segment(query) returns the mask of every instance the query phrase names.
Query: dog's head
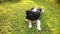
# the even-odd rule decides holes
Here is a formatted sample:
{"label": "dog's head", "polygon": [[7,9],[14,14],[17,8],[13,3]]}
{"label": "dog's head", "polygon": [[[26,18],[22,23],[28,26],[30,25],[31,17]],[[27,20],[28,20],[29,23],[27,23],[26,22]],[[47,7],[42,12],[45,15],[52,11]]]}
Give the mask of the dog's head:
{"label": "dog's head", "polygon": [[39,19],[40,15],[44,12],[44,10],[39,8],[31,8],[31,9],[26,11],[26,18],[29,20],[33,20],[31,21]]}
{"label": "dog's head", "polygon": [[45,11],[43,9],[39,8],[31,8],[31,11],[36,12],[40,12],[41,14]]}

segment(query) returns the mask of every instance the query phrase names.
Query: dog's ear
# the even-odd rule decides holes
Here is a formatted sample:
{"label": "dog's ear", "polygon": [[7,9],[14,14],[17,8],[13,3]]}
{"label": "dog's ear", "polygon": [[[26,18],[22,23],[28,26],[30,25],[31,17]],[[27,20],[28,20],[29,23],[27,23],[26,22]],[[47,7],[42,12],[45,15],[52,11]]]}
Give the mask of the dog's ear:
{"label": "dog's ear", "polygon": [[34,8],[31,8],[32,11]]}
{"label": "dog's ear", "polygon": [[41,8],[38,9],[40,12],[41,15],[43,13]]}
{"label": "dog's ear", "polygon": [[44,10],[43,9],[39,9],[40,13],[40,14],[44,13]]}

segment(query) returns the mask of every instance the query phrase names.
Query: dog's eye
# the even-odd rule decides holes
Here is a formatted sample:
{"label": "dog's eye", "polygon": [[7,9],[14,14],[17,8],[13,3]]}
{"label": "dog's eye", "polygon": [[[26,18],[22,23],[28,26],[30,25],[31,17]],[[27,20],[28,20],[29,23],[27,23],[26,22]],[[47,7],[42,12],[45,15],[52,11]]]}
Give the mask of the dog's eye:
{"label": "dog's eye", "polygon": [[42,9],[38,9],[41,11],[42,11]]}

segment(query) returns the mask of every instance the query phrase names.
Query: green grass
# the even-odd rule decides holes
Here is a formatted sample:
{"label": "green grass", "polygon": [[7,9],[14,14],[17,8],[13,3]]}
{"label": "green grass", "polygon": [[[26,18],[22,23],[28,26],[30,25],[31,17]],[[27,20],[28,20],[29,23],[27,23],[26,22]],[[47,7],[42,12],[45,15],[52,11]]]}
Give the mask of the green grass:
{"label": "green grass", "polygon": [[[49,0],[36,0],[38,1],[34,0],[23,0],[15,3],[11,2],[7,2],[2,4],[0,4],[0,34],[60,34],[60,6],[55,2],[56,3],[52,3],[55,1]],[[28,23],[26,23],[25,18],[25,12],[28,8],[29,9],[33,7],[39,7],[45,10],[45,11],[41,16],[41,25],[42,29],[39,33],[36,28],[36,24],[33,24],[33,26],[30,30],[28,27]]]}

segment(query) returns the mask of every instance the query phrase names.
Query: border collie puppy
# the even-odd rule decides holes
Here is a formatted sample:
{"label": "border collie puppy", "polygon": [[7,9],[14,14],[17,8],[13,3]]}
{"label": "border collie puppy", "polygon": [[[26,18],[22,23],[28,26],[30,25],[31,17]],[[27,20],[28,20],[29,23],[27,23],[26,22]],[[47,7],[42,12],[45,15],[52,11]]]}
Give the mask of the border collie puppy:
{"label": "border collie puppy", "polygon": [[31,8],[31,9],[26,11],[26,21],[28,22],[29,26],[30,29],[32,26],[32,22],[34,22],[35,20],[37,27],[38,28],[36,29],[41,30],[41,26],[40,28],[41,22],[40,24],[41,20],[40,22],[39,18],[42,13],[43,11],[44,13],[44,10],[39,8]]}

